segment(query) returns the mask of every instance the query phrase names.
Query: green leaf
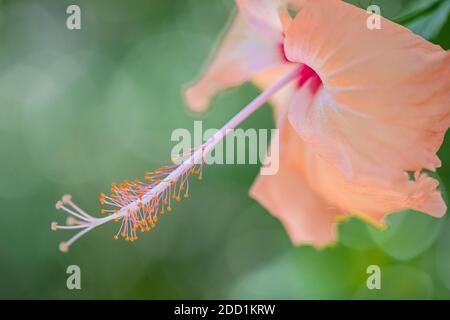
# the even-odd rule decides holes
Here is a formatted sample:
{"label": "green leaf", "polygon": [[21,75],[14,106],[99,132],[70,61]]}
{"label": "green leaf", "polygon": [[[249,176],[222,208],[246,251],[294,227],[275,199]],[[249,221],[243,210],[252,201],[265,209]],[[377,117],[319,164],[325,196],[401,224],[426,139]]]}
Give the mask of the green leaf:
{"label": "green leaf", "polygon": [[367,227],[367,223],[363,221],[356,218],[353,218],[339,225],[339,239],[340,243],[349,248],[355,249],[359,251],[364,251],[372,248],[376,246],[368,231]]}
{"label": "green leaf", "polygon": [[361,285],[354,297],[356,299],[431,299],[433,296],[433,285],[432,278],[426,273],[418,269],[407,266],[400,266],[382,267],[381,270],[381,288],[369,290],[365,281]]}
{"label": "green leaf", "polygon": [[405,24],[411,22],[416,19],[422,16],[434,11],[444,0],[414,0],[409,2],[402,8],[401,15],[393,19],[394,22],[401,24]]}
{"label": "green leaf", "polygon": [[438,4],[432,11],[425,14],[419,16],[410,22],[404,25],[417,34],[425,38],[430,40],[437,36],[445,24],[449,16],[450,10],[450,1],[445,1]]}
{"label": "green leaf", "polygon": [[412,259],[424,252],[432,245],[440,233],[444,220],[432,217],[422,213],[409,210],[396,213],[389,217],[387,223],[389,227],[385,230],[379,230],[372,227],[368,227],[373,239],[383,251],[392,257],[398,260],[405,261]]}
{"label": "green leaf", "polygon": [[381,15],[386,18],[391,19],[399,15],[403,10],[403,5],[401,0],[347,0],[347,2],[360,8],[364,10],[367,10],[369,6],[374,5],[378,6],[381,10]]}
{"label": "green leaf", "polygon": [[294,249],[248,274],[243,277],[231,287],[228,298],[238,299],[318,299],[341,298],[352,294],[352,283],[355,273],[352,267],[352,262],[347,255],[348,251],[340,247],[331,248],[319,251],[310,247],[301,247]]}
{"label": "green leaf", "polygon": [[445,226],[438,242],[435,255],[436,259],[436,265],[437,273],[440,279],[449,291],[450,289],[450,254],[449,256],[450,248],[450,222],[447,218],[447,222]]}

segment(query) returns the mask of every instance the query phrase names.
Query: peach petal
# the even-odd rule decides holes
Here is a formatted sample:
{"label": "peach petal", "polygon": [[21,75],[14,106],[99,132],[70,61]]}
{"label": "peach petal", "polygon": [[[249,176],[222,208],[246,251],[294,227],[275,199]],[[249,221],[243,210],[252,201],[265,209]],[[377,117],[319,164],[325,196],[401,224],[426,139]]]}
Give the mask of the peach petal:
{"label": "peach petal", "polygon": [[259,176],[249,194],[259,202],[275,216],[281,220],[294,244],[312,244],[316,246],[322,246],[332,243],[336,240],[336,224],[342,216],[355,215],[375,225],[380,226],[384,225],[386,216],[391,213],[408,209],[418,210],[439,218],[446,212],[446,206],[440,193],[437,189],[438,184],[436,180],[424,174],[416,174],[415,182],[408,180],[396,185],[357,182],[348,178],[327,161],[314,153],[309,144],[305,143],[298,135],[286,118],[280,120],[280,171],[272,176]]}
{"label": "peach petal", "polygon": [[[277,80],[281,78],[286,74],[294,68],[298,68],[298,64],[293,64],[285,63],[266,69],[255,74],[251,79],[252,83],[262,90],[264,90],[274,83]],[[296,89],[296,85],[295,81],[292,81],[272,96],[269,101],[274,108],[274,117],[276,121],[285,113],[294,93],[295,93]]]}
{"label": "peach petal", "polygon": [[428,42],[405,28],[382,18],[382,30],[370,30],[366,27],[367,13],[342,1],[330,0],[304,0],[296,17],[286,32],[285,49],[286,55],[290,60],[306,64],[317,71],[325,87],[305,104],[301,93],[297,93],[289,109],[289,119],[299,135],[309,143],[318,154],[336,166],[349,177],[360,178],[364,181],[378,179],[391,182],[406,181],[405,171],[419,171],[424,168],[434,171],[441,164],[436,154],[443,141],[444,135],[450,124],[450,55],[439,47]]}
{"label": "peach petal", "polygon": [[253,0],[237,0],[239,11],[233,22],[210,61],[199,78],[184,90],[184,98],[187,105],[192,111],[202,112],[207,109],[212,99],[219,91],[242,84],[250,79],[259,72],[284,63],[280,49],[283,39],[282,25],[277,12],[277,6],[283,1]]}
{"label": "peach petal", "polygon": [[275,42],[281,41],[282,39],[283,24],[278,13],[279,8],[283,6],[286,7],[286,0],[236,0],[236,4],[239,10],[239,11],[249,24],[253,26],[266,36],[272,37]]}
{"label": "peach petal", "polygon": [[284,160],[280,165],[279,171],[274,175],[260,175],[256,180],[250,190],[250,195],[282,222],[287,232],[293,243],[297,245],[306,244],[310,244],[316,246],[324,246],[334,242],[336,239],[336,232],[335,223],[339,215],[339,211],[331,205],[311,188],[307,181],[305,180],[302,172],[290,167]]}

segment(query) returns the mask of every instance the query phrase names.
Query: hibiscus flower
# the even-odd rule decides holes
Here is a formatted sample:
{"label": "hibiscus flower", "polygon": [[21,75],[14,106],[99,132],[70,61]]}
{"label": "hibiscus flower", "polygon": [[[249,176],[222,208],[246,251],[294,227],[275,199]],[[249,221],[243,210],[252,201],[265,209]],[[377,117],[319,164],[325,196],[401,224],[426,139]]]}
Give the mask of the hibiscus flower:
{"label": "hibiscus flower", "polygon": [[296,81],[291,81],[271,97],[280,140],[280,170],[274,175],[259,175],[249,194],[281,221],[295,244],[305,243],[320,246],[332,243],[336,238],[336,223],[340,218],[350,215],[357,215],[377,225],[384,225],[386,216],[390,213],[406,209],[415,209],[439,218],[446,213],[446,206],[437,188],[438,182],[427,175],[423,170],[434,171],[442,164],[436,154],[442,143],[450,121],[450,53],[427,41],[405,28],[381,17],[381,29],[370,30],[367,26],[368,12],[339,0],[236,0],[238,13],[211,60],[197,80],[185,89],[185,101],[191,110],[199,112],[206,111],[213,97],[221,90],[251,81],[264,91],[285,74],[297,70]]}

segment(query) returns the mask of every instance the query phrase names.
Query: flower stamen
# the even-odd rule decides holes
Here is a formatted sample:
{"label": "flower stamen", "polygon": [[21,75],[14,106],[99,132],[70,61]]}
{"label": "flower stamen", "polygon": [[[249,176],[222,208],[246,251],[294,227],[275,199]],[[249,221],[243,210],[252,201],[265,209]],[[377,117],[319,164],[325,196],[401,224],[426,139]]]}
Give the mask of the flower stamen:
{"label": "flower stamen", "polygon": [[138,239],[137,234],[138,230],[142,233],[147,232],[155,228],[160,216],[173,210],[172,203],[189,198],[189,177],[196,176],[199,181],[203,180],[204,157],[209,152],[233,129],[268,101],[271,96],[288,83],[298,77],[299,70],[295,69],[291,71],[253,100],[206,142],[198,148],[185,151],[180,157],[185,159],[181,164],[177,156],[172,164],[164,166],[152,171],[146,171],[142,181],[137,179],[133,181],[126,180],[119,184],[111,183],[111,194],[101,193],[99,197],[100,204],[107,207],[102,209],[100,213],[108,215],[100,218],[93,217],[77,206],[72,200],[70,195],[63,196],[61,200],[56,203],[56,208],[63,210],[72,216],[67,221],[67,225],[59,225],[54,222],[50,225],[52,230],[81,230],[66,242],[62,242],[59,247],[62,252],[67,252],[70,246],[85,234],[100,225],[112,220],[120,223],[119,229],[112,239],[118,240],[120,238],[132,242]]}

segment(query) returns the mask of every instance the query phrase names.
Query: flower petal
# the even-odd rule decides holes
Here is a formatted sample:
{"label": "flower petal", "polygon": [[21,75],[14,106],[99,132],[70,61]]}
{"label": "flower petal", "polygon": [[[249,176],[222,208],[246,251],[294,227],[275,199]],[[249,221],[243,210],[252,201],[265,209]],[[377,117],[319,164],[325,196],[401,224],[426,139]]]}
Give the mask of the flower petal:
{"label": "flower petal", "polygon": [[[331,243],[336,240],[336,232],[335,223],[339,213],[338,209],[333,207],[324,199],[312,189],[304,175],[305,173],[289,165],[287,157],[281,155],[279,171],[274,175],[260,175],[256,180],[250,190],[250,195],[282,222],[292,241],[295,245],[306,244],[311,244],[317,246],[323,246]],[[296,152],[302,152],[302,150],[296,150]]]}
{"label": "flower petal", "polygon": [[276,41],[281,40],[282,30],[283,32],[283,26],[278,13],[279,8],[283,6],[287,6],[285,0],[235,0],[239,11],[249,24],[253,26],[266,36],[271,37]]}
{"label": "flower petal", "polygon": [[283,39],[282,26],[274,5],[276,1],[237,0],[240,10],[219,46],[213,57],[199,78],[185,89],[184,96],[186,103],[191,110],[201,112],[207,109],[213,96],[220,91],[227,88],[239,85],[249,80],[260,71],[285,63],[284,55],[281,51]]}
{"label": "flower petal", "polygon": [[[256,86],[262,90],[264,90],[269,87],[278,80],[288,73],[293,69],[298,68],[298,65],[296,64],[285,63],[285,64],[278,65],[259,72],[252,77],[251,80]],[[294,93],[296,89],[296,85],[295,81],[292,81],[286,85],[275,93],[270,99],[269,102],[273,105],[274,109],[274,116],[276,121],[285,113]]]}
{"label": "flower petal", "polygon": [[[415,181],[406,181],[397,185],[388,185],[372,183],[366,184],[349,179],[339,170],[314,152],[309,145],[300,138],[286,118],[281,120],[280,137],[280,169],[275,175],[267,176],[260,175],[251,189],[250,194],[275,216],[283,222],[294,244],[310,243],[319,247],[333,242],[336,236],[335,225],[339,218],[350,214],[358,216],[367,221],[376,225],[384,225],[386,216],[390,213],[408,209],[413,209],[439,217],[445,213],[446,206],[437,188],[437,181],[423,174],[418,174]],[[300,90],[308,91],[308,87]]]}
{"label": "flower petal", "polygon": [[313,148],[319,155],[335,165],[349,177],[366,181],[379,179],[391,182],[407,181],[406,171],[434,170],[441,165],[436,153],[443,142],[444,135],[450,124],[450,54],[421,38],[405,28],[382,18],[382,29],[370,31],[366,26],[368,16],[366,12],[344,2],[335,0],[304,0],[296,17],[286,32],[285,51],[289,60],[307,64],[317,72],[323,83],[323,88],[305,104],[301,92],[297,93],[289,110],[289,119],[296,130]]}

